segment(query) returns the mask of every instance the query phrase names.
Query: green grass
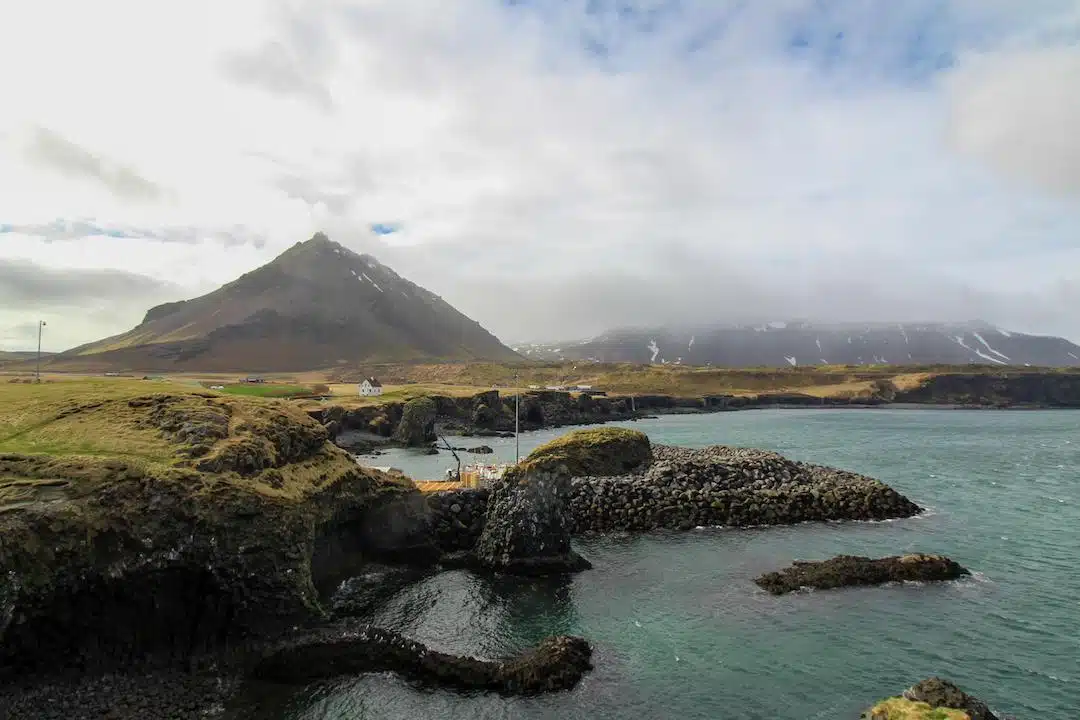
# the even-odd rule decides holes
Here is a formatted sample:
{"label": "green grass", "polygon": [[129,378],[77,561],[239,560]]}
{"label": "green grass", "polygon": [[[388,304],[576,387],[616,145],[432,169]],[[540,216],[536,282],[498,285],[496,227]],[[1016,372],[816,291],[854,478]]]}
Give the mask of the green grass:
{"label": "green grass", "polygon": [[909,700],[902,698],[890,698],[879,703],[866,713],[863,717],[878,720],[971,720],[969,715],[962,710],[943,708],[933,708],[926,703]]}
{"label": "green grass", "polygon": [[309,386],[295,385],[273,384],[236,383],[225,385],[221,392],[229,394],[253,397],[270,398],[288,398],[309,395],[313,394],[313,388]]}

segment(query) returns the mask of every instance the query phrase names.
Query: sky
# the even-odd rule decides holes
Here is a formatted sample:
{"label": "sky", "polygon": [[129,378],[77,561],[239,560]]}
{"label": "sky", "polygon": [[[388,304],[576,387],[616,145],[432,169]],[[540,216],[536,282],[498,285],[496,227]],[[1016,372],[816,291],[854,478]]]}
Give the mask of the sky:
{"label": "sky", "polygon": [[989,321],[1019,331],[1080,336],[1080,0],[458,0],[437,4],[424,0],[160,0],[39,0],[0,7],[0,349],[33,349],[39,320],[46,320],[43,348],[55,351],[130,329],[156,303],[202,295],[318,232],[379,260],[446,299],[507,342],[580,339],[614,327],[805,319],[821,321]]}

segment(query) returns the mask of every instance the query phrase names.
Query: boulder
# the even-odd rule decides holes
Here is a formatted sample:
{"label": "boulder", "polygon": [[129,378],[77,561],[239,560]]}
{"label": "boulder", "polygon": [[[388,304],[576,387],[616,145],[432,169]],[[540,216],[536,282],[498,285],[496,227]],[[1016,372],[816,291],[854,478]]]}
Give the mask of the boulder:
{"label": "boulder", "polygon": [[476,547],[475,558],[480,567],[511,574],[542,575],[578,571],[592,566],[572,549],[570,543],[572,523],[567,502],[570,477],[564,468],[549,470],[525,465],[514,467],[491,490],[483,529]]}
{"label": "boulder", "polygon": [[421,446],[436,440],[435,428],[436,410],[436,403],[429,397],[420,397],[409,401],[404,405],[400,422],[394,432],[393,439],[408,446]]}
{"label": "boulder", "polygon": [[889,698],[880,702],[863,713],[861,717],[865,720],[998,720],[985,703],[966,693],[953,683],[936,677],[922,681],[905,691],[901,697]]}
{"label": "boulder", "polygon": [[958,686],[949,681],[936,677],[932,677],[918,683],[904,692],[904,698],[914,701],[924,702],[935,708],[948,708],[964,710],[972,720],[998,720],[985,703],[961,690]]}
{"label": "boulder", "polygon": [[287,644],[268,653],[254,668],[254,675],[263,680],[294,684],[306,684],[319,679],[370,672],[394,672],[411,681],[432,686],[469,691],[491,691],[515,695],[526,695],[572,689],[591,667],[591,647],[584,639],[570,636],[549,637],[534,648],[508,660],[492,661],[452,655],[434,650],[392,631],[370,626],[345,625],[323,629],[289,640]]}
{"label": "boulder", "polygon": [[952,580],[970,574],[968,570],[950,559],[941,555],[910,554],[876,559],[865,557],[844,555],[823,561],[795,561],[792,566],[781,571],[766,573],[755,580],[756,584],[772,594],[777,595],[788,593],[804,587],[819,589],[829,589],[841,587],[878,585],[889,582],[918,581],[923,582]]}
{"label": "boulder", "polygon": [[603,427],[572,431],[535,449],[523,462],[527,466],[551,471],[563,467],[572,476],[612,476],[625,474],[646,466],[652,459],[651,445],[648,436],[638,431],[615,427]]}
{"label": "boulder", "polygon": [[466,449],[466,452],[477,454],[491,454],[495,452],[490,446],[484,445],[474,447]]}

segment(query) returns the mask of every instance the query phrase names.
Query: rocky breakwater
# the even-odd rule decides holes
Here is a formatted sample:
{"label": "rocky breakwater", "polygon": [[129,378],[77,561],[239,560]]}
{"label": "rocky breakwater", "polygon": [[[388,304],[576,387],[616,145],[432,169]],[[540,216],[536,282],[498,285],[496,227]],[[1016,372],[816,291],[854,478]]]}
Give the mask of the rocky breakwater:
{"label": "rocky breakwater", "polygon": [[430,515],[430,525],[435,544],[444,554],[471,550],[477,544],[485,526],[490,494],[487,489],[462,489],[434,492],[427,495],[426,499]]}
{"label": "rocky breakwater", "polygon": [[575,476],[570,487],[570,505],[574,532],[645,531],[659,529],[689,529],[696,526],[730,526],[739,527],[833,520],[879,520],[913,516],[923,511],[917,505],[879,481],[851,472],[789,460],[774,452],[722,446],[697,449],[655,445],[651,447],[652,460],[631,472],[580,473]]}
{"label": "rocky breakwater", "polygon": [[777,572],[766,573],[755,580],[756,584],[771,594],[780,595],[804,588],[829,589],[844,587],[878,585],[890,582],[929,582],[953,580],[971,574],[968,570],[949,558],[940,555],[918,554],[905,555],[875,559],[861,556],[840,556],[824,561],[797,561],[790,567]]}

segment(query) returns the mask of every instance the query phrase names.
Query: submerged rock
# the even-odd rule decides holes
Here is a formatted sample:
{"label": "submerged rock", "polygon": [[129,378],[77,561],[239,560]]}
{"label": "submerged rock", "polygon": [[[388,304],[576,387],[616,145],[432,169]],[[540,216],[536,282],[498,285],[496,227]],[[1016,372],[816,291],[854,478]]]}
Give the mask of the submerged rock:
{"label": "submerged rock", "polygon": [[952,682],[934,677],[922,681],[905,691],[901,697],[887,699],[877,704],[862,714],[863,720],[998,720],[997,716],[992,713],[984,702],[966,693]]}
{"label": "submerged rock", "polygon": [[791,567],[777,572],[766,573],[755,580],[756,584],[774,595],[789,593],[804,587],[819,589],[828,589],[841,587],[877,585],[889,582],[918,581],[922,582],[951,580],[970,574],[968,570],[950,559],[940,555],[910,554],[876,559],[866,557],[845,555],[822,561],[795,561]]}
{"label": "submerged rock", "polygon": [[565,468],[550,470],[532,467],[527,462],[512,469],[491,491],[484,527],[474,553],[477,564],[481,567],[510,574],[544,575],[588,569],[592,565],[571,548],[571,523],[567,502],[570,477]]}
{"label": "submerged rock", "polygon": [[288,644],[267,654],[254,668],[254,677],[277,682],[304,684],[314,680],[337,676],[373,672],[394,672],[409,680],[440,687],[464,690],[482,690],[524,695],[571,689],[591,667],[591,647],[583,638],[564,636],[547,638],[534,648],[516,657],[501,661],[489,661],[439,652],[390,630],[368,626],[320,629],[303,637],[291,639]]}

